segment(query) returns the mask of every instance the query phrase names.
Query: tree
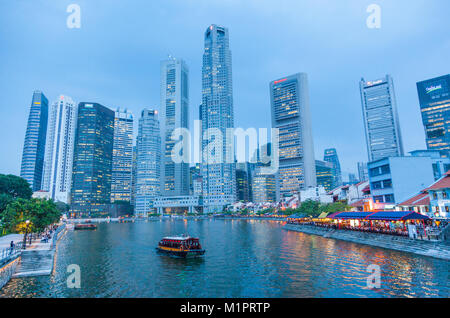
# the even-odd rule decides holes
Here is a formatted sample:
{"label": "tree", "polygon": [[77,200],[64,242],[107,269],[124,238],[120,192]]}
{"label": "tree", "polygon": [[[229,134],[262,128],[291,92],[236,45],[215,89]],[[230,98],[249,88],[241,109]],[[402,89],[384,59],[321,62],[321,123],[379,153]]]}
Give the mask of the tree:
{"label": "tree", "polygon": [[30,199],[33,193],[31,188],[28,182],[24,179],[20,177],[13,175],[6,175],[0,174],[0,194],[5,194],[9,195],[13,198],[17,198]]}
{"label": "tree", "polygon": [[52,200],[38,199],[30,199],[28,200],[20,198],[9,203],[1,217],[2,225],[8,231],[14,233],[21,233],[25,231],[25,222],[29,219],[28,231],[33,232],[41,232],[48,226],[58,221],[61,215],[55,204]]}
{"label": "tree", "polygon": [[321,213],[320,210],[320,203],[317,201],[311,200],[307,200],[303,202],[302,202],[299,208],[298,207],[298,212],[304,214],[308,216],[316,217],[317,216]]}

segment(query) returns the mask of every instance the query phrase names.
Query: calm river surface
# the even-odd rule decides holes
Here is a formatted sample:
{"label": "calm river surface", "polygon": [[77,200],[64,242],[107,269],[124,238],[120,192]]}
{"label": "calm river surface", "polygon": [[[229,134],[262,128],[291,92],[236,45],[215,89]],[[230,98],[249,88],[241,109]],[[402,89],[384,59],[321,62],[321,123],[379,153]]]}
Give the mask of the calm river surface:
{"label": "calm river surface", "polygon": [[[50,276],[13,279],[0,291],[0,297],[449,297],[449,261],[424,257],[289,231],[282,230],[282,224],[275,221],[253,220],[162,220],[145,223],[100,224],[96,231],[70,231],[61,240],[58,246],[54,273]],[[154,248],[163,236],[183,233],[198,236],[207,252],[203,259],[176,259],[157,254]],[[367,266],[375,263],[381,267],[381,289],[367,289]],[[79,264],[81,271],[81,289],[71,289],[67,287],[67,267],[71,264]]]}

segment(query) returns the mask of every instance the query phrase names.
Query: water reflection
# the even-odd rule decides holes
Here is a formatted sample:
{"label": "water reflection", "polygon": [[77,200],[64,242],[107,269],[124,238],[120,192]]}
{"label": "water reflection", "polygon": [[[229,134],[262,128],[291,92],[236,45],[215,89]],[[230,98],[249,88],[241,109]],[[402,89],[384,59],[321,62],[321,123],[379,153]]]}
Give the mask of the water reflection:
{"label": "water reflection", "polygon": [[[13,279],[0,292],[0,297],[445,297],[449,297],[448,262],[409,254],[294,232],[282,230],[280,222],[257,220],[163,220],[144,223],[101,224],[96,231],[76,231],[68,233],[58,246],[55,270],[51,276]],[[206,251],[204,258],[194,259],[177,259],[157,254],[155,248],[162,236],[186,233],[199,237]],[[66,285],[67,274],[66,269],[69,264],[78,264],[81,269],[81,289],[69,289]],[[367,275],[366,269],[371,263],[381,267],[381,288],[371,290],[366,287]]]}

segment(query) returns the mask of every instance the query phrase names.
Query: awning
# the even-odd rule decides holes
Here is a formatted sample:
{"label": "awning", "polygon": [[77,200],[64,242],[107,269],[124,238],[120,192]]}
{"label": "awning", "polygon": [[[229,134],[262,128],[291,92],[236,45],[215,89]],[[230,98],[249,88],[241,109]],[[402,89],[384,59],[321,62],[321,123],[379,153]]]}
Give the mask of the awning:
{"label": "awning", "polygon": [[326,218],[328,214],[327,212],[323,212],[318,216],[319,220],[321,218]]}
{"label": "awning", "polygon": [[364,219],[369,216],[369,215],[375,213],[373,212],[341,212],[331,217],[334,219]]}
{"label": "awning", "polygon": [[410,211],[382,211],[378,212],[342,212],[327,216],[328,218],[339,219],[349,219],[372,220],[398,221],[415,220],[429,220],[429,217],[416,212]]}
{"label": "awning", "polygon": [[416,212],[410,211],[380,211],[382,212],[377,212],[367,217],[368,220],[377,220],[396,221],[417,220],[427,220],[431,219],[429,217]]}

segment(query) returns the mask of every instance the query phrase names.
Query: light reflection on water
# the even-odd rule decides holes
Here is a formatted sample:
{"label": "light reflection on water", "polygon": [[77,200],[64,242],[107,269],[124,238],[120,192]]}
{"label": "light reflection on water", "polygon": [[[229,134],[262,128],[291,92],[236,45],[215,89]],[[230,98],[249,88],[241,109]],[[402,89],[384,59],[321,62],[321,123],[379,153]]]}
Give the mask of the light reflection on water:
{"label": "light reflection on water", "polygon": [[[163,220],[144,223],[100,224],[96,231],[71,231],[61,240],[57,252],[56,267],[52,276],[12,279],[0,292],[0,297],[449,297],[449,262],[420,256],[283,230],[279,222],[255,220],[200,220],[187,222],[180,220]],[[186,233],[199,237],[207,252],[204,258],[186,260],[157,255],[154,248],[163,235]],[[366,288],[367,275],[366,269],[371,263],[381,266],[381,289],[371,289]],[[69,264],[78,264],[81,269],[81,289],[69,289],[66,285],[67,274],[66,269]]]}

